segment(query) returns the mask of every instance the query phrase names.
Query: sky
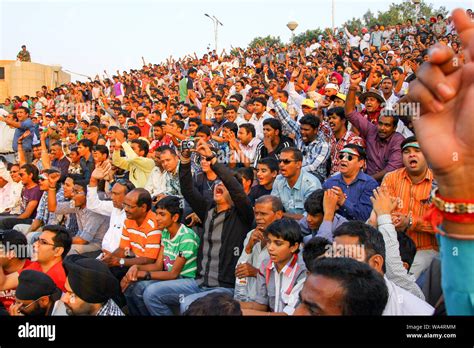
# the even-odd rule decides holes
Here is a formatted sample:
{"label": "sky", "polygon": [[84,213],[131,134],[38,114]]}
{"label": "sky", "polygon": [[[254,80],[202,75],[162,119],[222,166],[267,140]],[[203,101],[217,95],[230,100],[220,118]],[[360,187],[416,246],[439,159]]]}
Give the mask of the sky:
{"label": "sky", "polygon": [[[93,0],[71,1],[47,0],[26,1],[0,0],[0,60],[14,59],[23,44],[27,45],[34,62],[50,65],[61,65],[64,70],[93,77],[98,73],[103,74],[104,68],[111,76],[117,69],[123,71],[142,67],[142,55],[146,62],[159,63],[171,55],[175,58],[196,52],[200,58],[207,50],[208,45],[214,49],[214,28],[212,20],[203,14],[215,15],[224,25],[218,27],[218,52],[225,48],[230,53],[230,47],[246,47],[254,37],[267,35],[280,36],[285,43],[291,39],[291,32],[285,25],[290,21],[295,21],[299,24],[294,34],[319,27],[324,28],[331,26],[332,0],[208,0],[204,1],[180,0]],[[375,13],[380,10],[387,10],[392,2],[399,3],[404,0],[381,1],[377,0],[334,0],[335,22],[336,27],[352,17],[360,17],[369,9]],[[472,8],[473,0],[430,0],[434,7],[444,6],[449,10],[459,7]],[[83,76],[72,74],[72,80],[86,80]]]}

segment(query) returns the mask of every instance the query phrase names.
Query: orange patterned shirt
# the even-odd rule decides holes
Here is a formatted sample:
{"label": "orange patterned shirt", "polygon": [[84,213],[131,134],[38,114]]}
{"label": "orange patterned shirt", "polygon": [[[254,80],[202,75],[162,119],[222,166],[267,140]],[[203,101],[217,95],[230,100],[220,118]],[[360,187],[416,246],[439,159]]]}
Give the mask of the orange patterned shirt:
{"label": "orange patterned shirt", "polygon": [[428,168],[425,178],[417,184],[413,184],[405,168],[402,168],[386,174],[382,182],[382,186],[387,188],[391,196],[399,198],[399,203],[395,211],[407,215],[411,213],[413,220],[412,226],[407,231],[408,236],[412,238],[415,243],[418,250],[438,250],[438,244],[431,224],[423,219],[430,206],[430,194],[432,189],[433,175],[432,170]]}

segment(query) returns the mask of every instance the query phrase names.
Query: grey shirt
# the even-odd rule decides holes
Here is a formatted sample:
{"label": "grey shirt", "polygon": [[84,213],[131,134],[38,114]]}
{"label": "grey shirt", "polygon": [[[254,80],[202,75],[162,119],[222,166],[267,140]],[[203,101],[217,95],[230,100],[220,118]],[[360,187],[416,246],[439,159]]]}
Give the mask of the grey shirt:
{"label": "grey shirt", "polygon": [[57,203],[57,207],[55,213],[60,215],[71,214],[76,214],[78,226],[79,228],[76,236],[81,238],[92,244],[97,244],[101,245],[104,236],[108,229],[109,225],[110,217],[95,213],[88,209],[81,209],[74,206],[74,200],[69,202]]}

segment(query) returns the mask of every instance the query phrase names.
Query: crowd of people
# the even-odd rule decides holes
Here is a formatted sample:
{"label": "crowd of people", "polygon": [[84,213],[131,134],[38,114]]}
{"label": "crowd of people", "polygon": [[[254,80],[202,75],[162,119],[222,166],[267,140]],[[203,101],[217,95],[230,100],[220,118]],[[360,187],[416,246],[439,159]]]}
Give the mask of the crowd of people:
{"label": "crowd of people", "polygon": [[[134,315],[421,315],[474,314],[474,306],[468,300],[474,281],[458,290],[464,259],[452,259],[448,269],[438,250],[458,244],[466,254],[471,248],[473,201],[458,210],[458,205],[473,197],[469,175],[463,174],[474,156],[454,143],[457,139],[468,147],[472,119],[456,113],[468,112],[468,89],[472,90],[474,53],[472,11],[458,11],[452,17],[409,20],[386,27],[340,28],[303,45],[266,46],[190,56],[157,64],[145,64],[142,69],[99,75],[89,81],[70,83],[51,89],[45,86],[33,96],[24,95],[6,99],[0,110],[0,312],[5,315]],[[459,63],[449,69],[448,65],[453,60]]]}

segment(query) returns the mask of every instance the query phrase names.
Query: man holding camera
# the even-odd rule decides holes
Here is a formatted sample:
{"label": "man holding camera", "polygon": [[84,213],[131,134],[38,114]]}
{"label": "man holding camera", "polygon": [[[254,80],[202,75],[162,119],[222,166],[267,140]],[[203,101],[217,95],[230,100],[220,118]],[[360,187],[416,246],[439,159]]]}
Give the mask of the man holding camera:
{"label": "man holding camera", "polygon": [[214,200],[217,206],[211,207],[193,185],[191,167],[190,150],[182,151],[179,173],[183,196],[203,223],[204,227],[203,235],[199,235],[201,242],[198,250],[197,263],[198,267],[196,279],[179,279],[156,283],[151,291],[144,291],[144,301],[151,315],[169,315],[173,313],[170,307],[180,305],[182,313],[195,300],[211,292],[223,292],[233,296],[235,280],[235,268],[243,248],[243,243],[248,232],[252,227],[254,216],[250,200],[246,194],[240,182],[224,164],[218,162],[217,154],[213,153],[204,140],[200,139],[196,145],[196,151],[208,161],[220,180],[214,185]]}

